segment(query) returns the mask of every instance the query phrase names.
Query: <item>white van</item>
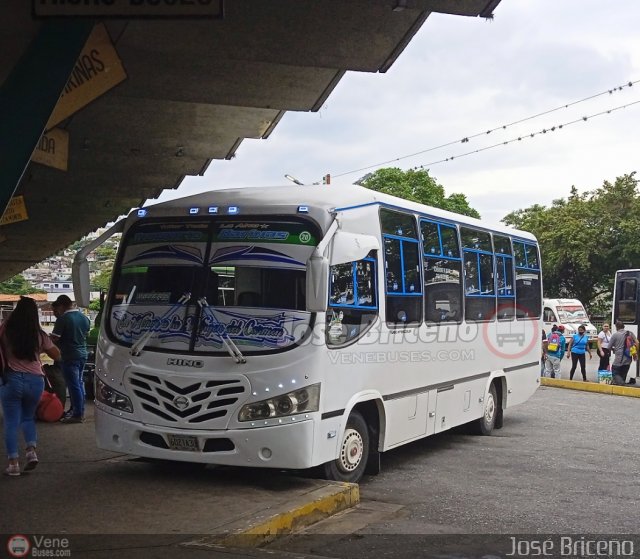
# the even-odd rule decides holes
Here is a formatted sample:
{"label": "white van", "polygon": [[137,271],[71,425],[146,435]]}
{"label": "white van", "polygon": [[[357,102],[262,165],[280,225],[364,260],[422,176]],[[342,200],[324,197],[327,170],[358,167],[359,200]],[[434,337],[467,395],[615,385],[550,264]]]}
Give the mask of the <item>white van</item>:
{"label": "white van", "polygon": [[544,327],[548,336],[553,325],[562,325],[566,328],[564,333],[566,337],[577,333],[579,325],[584,325],[590,341],[596,340],[598,332],[596,328],[590,321],[582,303],[576,299],[544,299],[543,302],[544,309],[543,314]]}

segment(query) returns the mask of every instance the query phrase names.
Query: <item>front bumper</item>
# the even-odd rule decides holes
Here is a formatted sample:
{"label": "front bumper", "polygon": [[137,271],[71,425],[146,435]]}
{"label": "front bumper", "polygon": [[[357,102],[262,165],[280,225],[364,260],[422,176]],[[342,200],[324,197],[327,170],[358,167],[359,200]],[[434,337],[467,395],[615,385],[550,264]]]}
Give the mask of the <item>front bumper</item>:
{"label": "front bumper", "polygon": [[[245,429],[204,431],[200,430],[172,429],[154,425],[148,425],[109,413],[96,407],[95,416],[97,446],[102,449],[155,459],[216,464],[220,465],[296,469],[312,468],[314,421],[309,419],[289,424]],[[168,435],[195,437],[198,442],[198,450],[170,450]]]}

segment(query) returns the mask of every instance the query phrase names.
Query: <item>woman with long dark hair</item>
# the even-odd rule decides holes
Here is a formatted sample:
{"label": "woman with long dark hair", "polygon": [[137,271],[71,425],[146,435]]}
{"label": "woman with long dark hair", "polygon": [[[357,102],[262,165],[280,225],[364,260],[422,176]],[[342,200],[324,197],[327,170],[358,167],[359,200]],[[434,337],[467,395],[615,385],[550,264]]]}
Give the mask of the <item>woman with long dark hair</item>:
{"label": "woman with long dark hair", "polygon": [[60,351],[40,326],[37,305],[33,298],[21,297],[12,313],[0,326],[0,338],[5,356],[6,368],[3,375],[4,381],[0,389],[0,395],[4,416],[4,437],[9,463],[5,471],[6,476],[20,476],[18,444],[18,430],[22,429],[26,445],[26,460],[25,471],[34,469],[38,463],[38,458],[36,453],[37,437],[35,422],[35,413],[44,388],[44,375],[40,358],[40,353],[45,353],[54,360],[60,360]]}

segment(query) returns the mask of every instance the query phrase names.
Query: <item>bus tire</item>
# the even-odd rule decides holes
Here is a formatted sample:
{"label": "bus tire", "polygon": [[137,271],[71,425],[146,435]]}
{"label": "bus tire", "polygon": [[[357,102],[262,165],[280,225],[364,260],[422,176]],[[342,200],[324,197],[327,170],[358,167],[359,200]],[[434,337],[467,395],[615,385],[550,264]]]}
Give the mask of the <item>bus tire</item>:
{"label": "bus tire", "polygon": [[485,399],[483,413],[482,417],[477,420],[473,424],[473,430],[474,434],[484,436],[489,436],[495,427],[500,405],[497,398],[497,393],[495,385],[492,383]]}
{"label": "bus tire", "polygon": [[338,481],[357,483],[364,475],[369,454],[369,431],[363,416],[357,411],[353,411],[349,417],[341,440],[338,458],[324,464],[324,474],[327,479]]}

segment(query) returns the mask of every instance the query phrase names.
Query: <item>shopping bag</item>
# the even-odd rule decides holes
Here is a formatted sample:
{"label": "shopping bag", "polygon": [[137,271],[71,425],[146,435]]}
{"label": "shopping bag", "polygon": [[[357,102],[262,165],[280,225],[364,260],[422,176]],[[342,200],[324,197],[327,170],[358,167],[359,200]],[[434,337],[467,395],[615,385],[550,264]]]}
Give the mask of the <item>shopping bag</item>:
{"label": "shopping bag", "polygon": [[56,422],[60,420],[64,412],[64,407],[58,396],[53,392],[49,392],[48,390],[44,390],[36,410],[36,415],[37,419],[47,422]]}

